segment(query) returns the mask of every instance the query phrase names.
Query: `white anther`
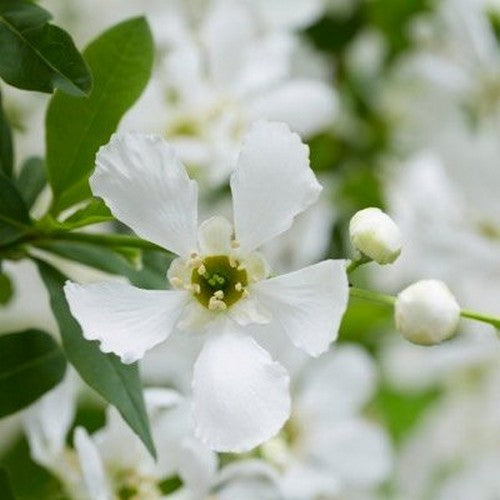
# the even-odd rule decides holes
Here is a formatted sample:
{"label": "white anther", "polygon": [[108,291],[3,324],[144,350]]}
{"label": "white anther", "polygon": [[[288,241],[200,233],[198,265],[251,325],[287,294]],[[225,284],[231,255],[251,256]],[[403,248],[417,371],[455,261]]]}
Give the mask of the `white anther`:
{"label": "white anther", "polygon": [[224,292],[222,290],[218,290],[214,292],[213,296],[218,299],[223,299],[224,297]]}
{"label": "white anther", "polygon": [[229,263],[232,268],[236,268],[238,266],[238,262],[235,257],[234,255],[229,255]]}
{"label": "white anther", "polygon": [[249,295],[249,293],[247,289],[243,289],[242,294],[242,298],[247,298]]}
{"label": "white anther", "polygon": [[173,277],[169,279],[171,285],[175,288],[183,288],[183,281],[179,278],[177,277]]}
{"label": "white anther", "polygon": [[237,282],[235,285],[235,287],[236,291],[241,292],[243,288],[242,284],[241,282]]}
{"label": "white anther", "polygon": [[201,286],[197,283],[195,283],[191,285],[192,291],[196,294],[202,293],[201,292]]}
{"label": "white anther", "polygon": [[203,263],[197,269],[198,274],[202,276],[203,275],[207,272],[206,267]]}
{"label": "white anther", "polygon": [[245,270],[246,268],[246,266],[242,263],[238,265],[237,270],[240,271]]}
{"label": "white anther", "polygon": [[240,248],[240,243],[236,240],[232,240],[231,242],[231,246],[233,249],[237,249]]}
{"label": "white anther", "polygon": [[214,296],[212,296],[209,301],[208,305],[208,309],[213,311],[220,310],[224,310],[228,307],[227,306],[223,301],[219,299]]}

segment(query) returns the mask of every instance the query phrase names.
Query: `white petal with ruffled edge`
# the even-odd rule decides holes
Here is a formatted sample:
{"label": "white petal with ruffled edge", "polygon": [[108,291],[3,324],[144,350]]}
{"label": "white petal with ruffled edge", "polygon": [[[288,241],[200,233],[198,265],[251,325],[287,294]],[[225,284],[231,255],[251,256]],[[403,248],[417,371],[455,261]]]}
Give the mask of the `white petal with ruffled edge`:
{"label": "white petal with ruffled edge", "polygon": [[100,349],[106,353],[112,352],[119,356],[124,363],[131,363],[143,357],[145,351],[165,340],[171,333],[189,297],[188,293],[183,291],[164,291],[144,290],[122,283],[99,283],[84,285],[67,282],[63,288],[72,314],[81,325],[84,337],[88,340],[100,340]]}
{"label": "white petal with ruffled edge", "polygon": [[289,377],[285,369],[278,363],[248,335],[229,329],[231,325],[227,324],[224,332],[215,334],[207,340],[195,364],[193,380],[193,412],[197,436],[208,446],[216,451],[241,452],[250,450],[273,436],[280,430],[290,413]]}
{"label": "white petal with ruffled edge", "polygon": [[320,81],[308,79],[293,79],[285,82],[256,97],[250,104],[250,114],[255,119],[262,119],[282,121],[288,124],[292,130],[304,137],[309,137],[314,134],[322,131],[334,121],[337,106],[336,97],[333,91],[327,84]]}
{"label": "white petal with ruffled edge", "polygon": [[96,158],[96,168],[89,181],[94,195],[101,197],[117,219],[128,225],[141,237],[157,244],[181,256],[186,256],[197,249],[196,233],[197,229],[197,183],[189,179],[184,167],[176,157],[173,149],[160,136],[132,133],[113,135],[108,144],[100,148]]}
{"label": "white petal with ruffled edge", "polygon": [[198,229],[198,239],[200,251],[202,255],[228,255],[231,251],[231,241],[233,232],[233,228],[230,222],[225,217],[215,216],[203,222]]}
{"label": "white petal with ruffled edge", "polygon": [[239,156],[236,169],[231,177],[231,189],[233,197],[233,206],[236,238],[240,244],[243,253],[252,251],[267,241],[285,231],[292,225],[294,217],[316,201],[322,189],[309,165],[309,149],[285,124],[260,121],[254,124],[246,136]]}
{"label": "white petal with ruffled edge", "polygon": [[108,500],[114,497],[111,490],[104,467],[102,459],[96,446],[87,432],[83,427],[77,427],[74,436],[74,443],[78,456],[89,498],[97,500]]}
{"label": "white petal with ruffled edge", "polygon": [[251,292],[273,312],[273,321],[271,325],[284,330],[295,346],[299,347],[312,356],[317,356],[327,350],[330,343],[337,338],[340,322],[347,306],[348,296],[348,285],[345,261],[341,260],[327,260],[291,273],[257,283],[251,287]]}
{"label": "white petal with ruffled edge", "polygon": [[[376,371],[374,361],[363,349],[355,345],[342,344],[319,358],[301,377],[301,384],[295,399],[295,407],[299,415],[307,421],[307,425],[312,427],[318,421],[334,425],[336,420],[349,417],[354,415],[362,410],[374,393],[376,385]],[[328,390],[325,392],[325,381],[328,381]]]}

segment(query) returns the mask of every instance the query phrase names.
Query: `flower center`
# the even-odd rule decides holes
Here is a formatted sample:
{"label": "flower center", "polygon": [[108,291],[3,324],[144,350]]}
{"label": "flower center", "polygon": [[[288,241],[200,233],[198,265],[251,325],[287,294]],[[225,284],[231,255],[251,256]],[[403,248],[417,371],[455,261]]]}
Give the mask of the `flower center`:
{"label": "flower center", "polygon": [[194,295],[199,302],[210,310],[224,310],[246,295],[246,287],[248,283],[248,278],[247,271],[239,263],[239,262],[224,255],[205,257],[200,265],[194,268],[191,275],[191,283],[195,291]]}

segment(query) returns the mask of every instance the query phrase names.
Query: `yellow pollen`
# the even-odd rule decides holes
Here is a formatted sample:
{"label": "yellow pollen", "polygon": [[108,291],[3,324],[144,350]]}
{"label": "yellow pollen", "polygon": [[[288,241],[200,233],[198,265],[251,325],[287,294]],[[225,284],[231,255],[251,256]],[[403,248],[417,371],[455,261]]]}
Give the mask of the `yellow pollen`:
{"label": "yellow pollen", "polygon": [[235,284],[235,287],[236,291],[241,292],[243,288],[242,284],[240,283],[242,282],[239,282]]}
{"label": "yellow pollen", "polygon": [[213,311],[220,310],[224,310],[228,307],[227,306],[223,301],[219,299],[214,296],[212,296],[209,301],[208,305],[208,309]]}
{"label": "yellow pollen", "polygon": [[242,298],[247,298],[249,295],[249,293],[247,289],[244,289],[242,292]]}
{"label": "yellow pollen", "polygon": [[223,299],[224,297],[224,292],[222,290],[218,290],[214,292],[213,297],[217,298],[218,299]]}
{"label": "yellow pollen", "polygon": [[237,270],[242,271],[240,270],[245,270],[246,268],[244,264],[240,264],[239,266],[238,264]]}
{"label": "yellow pollen", "polygon": [[200,276],[203,276],[207,271],[205,266],[203,263],[198,267],[197,271]]}
{"label": "yellow pollen", "polygon": [[229,255],[229,261],[230,267],[235,268],[238,266],[238,263],[234,255]]}

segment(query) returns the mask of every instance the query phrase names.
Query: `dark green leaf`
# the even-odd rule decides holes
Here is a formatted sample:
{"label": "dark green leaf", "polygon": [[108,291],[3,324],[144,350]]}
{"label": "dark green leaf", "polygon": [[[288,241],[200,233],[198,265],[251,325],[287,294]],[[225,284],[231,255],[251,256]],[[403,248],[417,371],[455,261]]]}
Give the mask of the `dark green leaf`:
{"label": "dark green leaf", "polygon": [[76,96],[82,96],[89,93],[92,85],[92,79],[87,65],[75,46],[70,36],[62,29],[47,22],[51,16],[48,12],[33,3],[22,0],[3,0],[0,4],[0,45],[2,49],[0,53],[0,75],[7,83],[22,89],[52,93],[55,88]]}
{"label": "dark green leaf", "polygon": [[179,476],[173,475],[163,480],[159,485],[159,487],[163,495],[169,495],[173,493],[182,487],[183,483]]}
{"label": "dark green leaf", "polygon": [[61,350],[53,338],[47,333],[32,329],[20,332],[0,336],[0,417],[11,414],[29,405],[60,382],[64,376],[66,365],[66,360]]}
{"label": "dark green leaf", "polygon": [[81,329],[77,321],[71,315],[63,290],[66,277],[53,267],[43,261],[37,260],[39,271],[48,291],[52,310],[58,323],[65,351],[68,359],[86,383],[104,397],[108,402],[116,407],[134,432],[139,436],[152,455],[156,454],[151,436],[143,396],[137,363],[128,365],[122,364],[119,358],[112,354],[105,354],[100,350],[97,342],[90,342],[83,337]]}
{"label": "dark green leaf", "polygon": [[38,157],[31,157],[26,160],[23,165],[20,173],[16,181],[17,187],[27,206],[31,208],[46,184],[46,180],[45,167],[43,159]]}
{"label": "dark green leaf", "polygon": [[[167,255],[155,255],[156,258],[161,258],[162,262],[159,270],[152,266],[150,253],[154,253],[146,250],[143,260],[141,268],[137,269],[130,261],[111,249],[81,242],[48,242],[39,245],[39,247],[50,252],[65,258],[73,260],[109,273],[125,276],[136,286],[149,289],[161,289],[165,288],[167,284],[166,275],[167,270],[172,258]],[[154,252],[156,254],[160,252]]]}
{"label": "dark green leaf", "polygon": [[101,199],[93,198],[88,204],[81,209],[77,211],[62,222],[69,229],[74,229],[102,222],[113,220],[113,217],[109,209]]}
{"label": "dark green leaf", "polygon": [[6,470],[0,467],[0,498],[3,500],[15,500],[15,496],[11,487],[10,481]]}
{"label": "dark green leaf", "polygon": [[8,275],[0,271],[0,306],[5,305],[9,302],[12,297],[13,293],[13,288],[12,283]]}
{"label": "dark green leaf", "polygon": [[77,99],[59,93],[53,96],[48,109],[46,120],[47,131],[46,140],[48,176],[54,195],[52,213],[57,214],[62,210],[90,197],[88,177],[94,167],[95,157],[99,147],[107,143],[123,115],[139,97],[147,83],[152,69],[154,48],[150,31],[145,18],[135,18],[119,24],[106,32],[89,45],[84,54],[94,75],[94,87],[88,99]]}
{"label": "dark green leaf", "polygon": [[0,95],[0,169],[5,175],[10,177],[12,175],[13,165],[13,147],[11,129],[3,109],[1,94]]}
{"label": "dark green leaf", "polygon": [[14,241],[25,234],[29,228],[31,222],[28,210],[21,196],[11,180],[0,171],[0,245],[10,243]]}

